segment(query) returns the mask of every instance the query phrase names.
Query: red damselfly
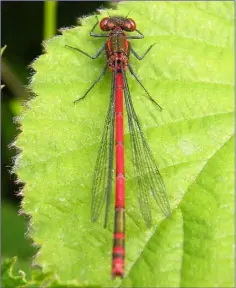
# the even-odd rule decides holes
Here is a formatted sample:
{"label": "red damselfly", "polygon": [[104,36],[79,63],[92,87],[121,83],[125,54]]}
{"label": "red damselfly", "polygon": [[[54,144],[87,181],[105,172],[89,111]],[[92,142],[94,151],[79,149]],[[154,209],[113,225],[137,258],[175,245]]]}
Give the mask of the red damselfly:
{"label": "red damselfly", "polygon": [[[96,59],[104,50],[108,59],[101,73],[81,98],[74,101],[74,103],[83,100],[91,89],[97,84],[108,69],[112,72],[112,77],[110,101],[106,116],[103,132],[94,171],[92,187],[92,202],[91,207],[92,217],[92,221],[97,221],[105,203],[105,217],[104,226],[107,227],[109,210],[111,199],[114,148],[115,146],[116,166],[116,180],[115,211],[114,232],[112,266],[112,278],[117,276],[124,277],[125,243],[125,182],[124,159],[124,134],[123,111],[123,95],[124,97],[127,111],[128,123],[129,128],[135,179],[137,184],[138,197],[140,209],[147,226],[151,226],[151,219],[150,196],[152,195],[159,207],[166,216],[170,216],[170,208],[164,183],[154,159],[153,155],[146,140],[139,121],[134,109],[129,88],[125,71],[128,69],[144,90],[149,99],[161,110],[159,104],[154,100],[136,75],[129,61],[129,56],[131,52],[138,60],[142,60],[155,44],[152,44],[141,57],[132,47],[128,39],[143,39],[144,35],[140,31],[136,29],[136,24],[134,20],[130,18],[117,16],[110,16],[102,19],[100,23],[100,27],[102,31],[107,31],[109,34],[98,34],[94,32],[99,22],[98,17],[96,22],[90,32],[90,36],[97,37],[107,37],[108,39],[94,56],[92,56],[76,47],[66,46],[82,53],[92,59]],[[138,35],[126,35],[126,32],[136,32]]]}

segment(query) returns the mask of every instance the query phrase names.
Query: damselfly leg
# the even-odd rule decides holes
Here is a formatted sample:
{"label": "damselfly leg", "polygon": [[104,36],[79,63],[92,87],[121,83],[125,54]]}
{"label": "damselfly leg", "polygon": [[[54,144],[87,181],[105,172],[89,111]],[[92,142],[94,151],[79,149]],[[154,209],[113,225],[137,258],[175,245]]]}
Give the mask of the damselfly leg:
{"label": "damselfly leg", "polygon": [[156,43],[155,43],[151,45],[150,46],[142,56],[138,55],[138,54],[132,47],[132,45],[130,50],[134,56],[139,60],[143,60],[144,58],[151,49],[152,47],[156,45]]}
{"label": "damselfly leg", "polygon": [[73,102],[74,104],[79,101],[84,99],[87,95],[100,80],[101,80],[102,76],[104,76],[107,70],[108,63],[107,65],[107,62],[103,69],[101,73],[98,77],[87,90],[82,97],[79,98]]}
{"label": "damselfly leg", "polygon": [[154,104],[158,106],[161,111],[162,109],[162,108],[151,96],[147,90],[137,76],[134,71],[131,65],[129,64],[128,63],[128,67],[130,71],[130,72],[134,77],[136,80],[140,85],[141,86],[148,96],[148,97]]}
{"label": "damselfly leg", "polygon": [[85,55],[91,59],[93,59],[93,60],[99,57],[102,52],[103,52],[105,48],[105,43],[93,56],[82,50],[78,48],[67,45],[65,45],[66,48],[70,48],[80,52],[81,53]]}
{"label": "damselfly leg", "polygon": [[[74,101],[74,104],[85,98],[87,95],[92,89],[101,79],[104,74],[105,76],[105,74],[107,70],[108,65],[107,62],[103,69],[101,73],[98,77],[87,90],[82,97],[81,97]],[[105,48],[105,43],[98,51],[95,55],[92,56],[86,52],[78,48],[67,45],[64,46],[66,47],[78,51],[93,60],[99,57],[102,52],[103,52]]]}

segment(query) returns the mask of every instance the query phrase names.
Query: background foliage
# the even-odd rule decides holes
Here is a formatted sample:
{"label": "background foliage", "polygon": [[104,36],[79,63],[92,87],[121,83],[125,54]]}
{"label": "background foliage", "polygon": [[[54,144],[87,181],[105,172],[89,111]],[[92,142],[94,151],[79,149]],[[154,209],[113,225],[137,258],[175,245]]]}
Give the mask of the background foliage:
{"label": "background foliage", "polygon": [[[129,239],[136,240],[135,245],[128,243],[129,248],[128,265],[130,274],[123,284],[137,286],[149,285],[160,286],[218,286],[222,287],[231,286],[233,279],[232,261],[233,225],[233,193],[233,69],[231,65],[233,57],[233,12],[231,4],[188,3],[184,4],[158,3],[151,7],[140,4],[139,8],[126,4],[124,11],[131,10],[138,20],[142,14],[142,20],[139,24],[140,30],[146,31],[147,38],[146,42],[155,40],[159,43],[158,52],[150,55],[153,57],[152,66],[138,63],[133,65],[141,76],[145,72],[151,77],[146,81],[152,92],[157,91],[161,103],[167,108],[158,121],[159,126],[156,130],[154,112],[150,106],[145,112],[142,105],[138,105],[137,111],[143,114],[143,122],[148,138],[164,172],[173,210],[172,221],[166,220],[161,223],[158,215],[155,220],[159,227],[147,232],[140,222],[137,228],[128,217]],[[84,166],[82,172],[78,159],[83,163],[89,164],[88,159],[83,159],[81,154],[76,155],[77,162],[64,160],[64,167],[68,169],[73,164],[69,174],[52,168],[49,164],[47,174],[42,168],[29,172],[27,166],[34,164],[36,160],[42,163],[55,153],[60,153],[66,149],[76,147],[82,138],[86,139],[93,132],[87,129],[92,124],[97,130],[101,129],[97,120],[105,107],[105,97],[98,112],[93,111],[94,120],[88,121],[86,117],[94,106],[95,99],[88,100],[83,108],[83,112],[72,114],[64,109],[82,88],[86,86],[86,69],[92,73],[94,65],[85,58],[60,48],[68,41],[73,46],[77,45],[77,36],[84,37],[93,22],[93,17],[84,22],[84,29],[76,28],[64,33],[62,37],[53,39],[46,44],[48,54],[40,57],[34,64],[34,69],[38,71],[32,83],[33,90],[40,96],[33,101],[32,112],[26,113],[21,120],[25,133],[16,144],[25,151],[17,169],[21,180],[30,184],[25,191],[24,209],[33,216],[34,229],[30,232],[37,244],[44,244],[37,262],[44,267],[44,274],[34,271],[28,284],[24,274],[14,277],[10,269],[15,259],[5,261],[2,269],[6,279],[19,285],[29,285],[48,282],[48,287],[56,287],[60,285],[57,279],[47,282],[52,270],[71,286],[93,283],[104,285],[104,279],[109,272],[108,258],[102,248],[109,235],[102,227],[88,224],[87,208],[88,203],[86,180],[89,165]],[[10,220],[15,223],[21,217],[11,220],[10,214],[11,206],[4,203],[3,216],[5,208],[5,242],[9,247],[3,245],[6,256],[18,255],[21,269],[27,270],[24,260],[36,252],[21,236],[25,227],[23,222],[21,231],[9,231]],[[80,194],[75,188],[68,189],[66,195],[61,194],[59,181],[53,182],[54,177],[52,173],[64,173],[66,181],[71,184],[76,171],[80,171]],[[50,127],[51,135],[48,139],[45,132],[56,118],[62,120],[71,121],[71,129],[66,126]],[[91,260],[77,249],[78,245],[75,241],[79,241],[84,250],[93,248],[93,243],[98,243]],[[70,83],[70,93],[56,86],[54,74],[66,83]],[[17,247],[8,241],[10,233],[20,233],[22,241]],[[80,73],[85,73],[79,81],[73,82],[77,71],[76,66],[85,68]],[[158,22],[151,27],[146,27],[145,15]],[[108,91],[104,95],[109,93],[109,86],[105,80],[97,91]],[[128,202],[133,215],[138,212],[131,197]],[[89,49],[96,50],[100,43],[89,40]],[[87,146],[85,157],[94,154],[96,149]],[[37,118],[43,120],[45,125],[37,125],[38,132],[34,129]],[[59,102],[52,99],[52,92],[61,95]],[[137,85],[131,80],[131,89],[137,95]],[[76,130],[78,124],[84,125],[84,129],[78,129],[74,137],[70,132]],[[12,104],[11,112],[18,113],[18,105]],[[59,218],[62,229],[53,231]],[[78,209],[78,202],[81,210],[80,219],[73,211]],[[83,233],[83,237],[79,237],[78,231],[72,228],[74,224]],[[48,109],[53,112],[50,120],[42,115],[48,115]],[[50,94],[46,88],[45,82],[52,85]],[[142,251],[142,257],[137,257],[137,251]],[[100,68],[103,59],[96,62]],[[157,136],[161,141],[155,145]],[[156,89],[156,79],[160,84]],[[148,240],[142,243],[143,236]],[[50,150],[53,144],[56,150]],[[224,243],[219,239],[224,236]],[[77,282],[69,282],[77,278]],[[95,239],[90,244],[88,240]],[[71,262],[75,257],[75,264]]]}
{"label": "background foliage", "polygon": [[56,29],[73,25],[76,25],[78,17],[92,13],[98,8],[102,6],[106,7],[108,4],[101,1],[89,1],[73,2],[61,1],[52,7],[48,7],[44,2],[16,1],[1,1],[1,16],[2,46],[7,45],[2,58],[2,82],[5,86],[1,92],[1,109],[2,125],[1,136],[2,156],[1,169],[2,173],[1,177],[2,205],[1,215],[2,225],[2,260],[10,257],[17,256],[15,271],[24,270],[30,278],[30,263],[37,250],[25,236],[27,229],[27,219],[24,215],[19,215],[21,196],[17,195],[23,186],[17,183],[15,174],[8,173],[12,168],[13,162],[13,158],[16,154],[15,149],[9,147],[19,132],[13,118],[19,116],[21,103],[23,103],[29,98],[29,91],[25,90],[23,85],[27,85],[32,72],[28,67],[31,62],[42,53],[42,41],[59,33]]}

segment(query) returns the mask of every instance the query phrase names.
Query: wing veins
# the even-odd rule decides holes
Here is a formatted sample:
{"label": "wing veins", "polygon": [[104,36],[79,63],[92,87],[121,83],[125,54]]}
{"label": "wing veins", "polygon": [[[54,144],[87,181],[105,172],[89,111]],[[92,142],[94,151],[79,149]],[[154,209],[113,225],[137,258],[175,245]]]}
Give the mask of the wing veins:
{"label": "wing veins", "polygon": [[125,100],[128,118],[128,122],[130,133],[130,138],[131,142],[133,163],[135,175],[135,179],[138,187],[138,191],[140,208],[147,225],[150,226],[152,221],[151,217],[150,200],[151,193],[159,207],[166,216],[170,216],[170,208],[166,191],[165,186],[155,161],[152,153],[146,140],[140,124],[138,120],[137,116],[134,110],[130,93],[127,80],[124,69],[122,69],[123,78],[124,80]]}
{"label": "wing veins", "polygon": [[[97,222],[105,202],[106,203],[106,207],[104,225],[105,227],[107,225],[109,208],[109,203],[112,185],[113,156],[114,136],[114,105],[115,101],[114,94],[114,82],[112,80],[111,90],[111,94],[109,106],[107,111],[101,140],[97,156],[93,177],[92,188],[91,216],[92,220]],[[115,76],[113,74],[113,79],[114,81]]]}

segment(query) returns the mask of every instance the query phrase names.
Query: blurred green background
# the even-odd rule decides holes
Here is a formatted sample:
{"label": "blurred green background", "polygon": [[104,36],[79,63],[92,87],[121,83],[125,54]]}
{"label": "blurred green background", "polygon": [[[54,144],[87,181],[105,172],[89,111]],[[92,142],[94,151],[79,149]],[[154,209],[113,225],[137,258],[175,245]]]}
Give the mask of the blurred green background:
{"label": "blurred green background", "polygon": [[18,195],[24,185],[17,183],[17,176],[10,173],[14,160],[14,156],[19,152],[9,146],[20,131],[18,126],[14,122],[14,118],[19,115],[21,104],[31,96],[25,88],[33,72],[28,66],[32,61],[42,53],[42,41],[58,33],[57,29],[64,27],[72,26],[77,24],[77,18],[95,12],[97,8],[108,8],[108,2],[97,1],[59,2],[54,1],[48,2],[22,2],[18,1],[12,2],[1,2],[2,28],[2,47],[8,45],[1,58],[2,70],[2,84],[6,86],[2,90],[1,100],[2,124],[2,161],[1,165],[2,171],[2,207],[1,211],[2,231],[2,258],[17,256],[18,258],[16,270],[20,269],[26,272],[28,277],[30,276],[30,264],[38,248],[32,246],[30,239],[27,239],[25,235],[27,231],[27,217],[19,214],[21,196]]}

